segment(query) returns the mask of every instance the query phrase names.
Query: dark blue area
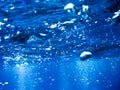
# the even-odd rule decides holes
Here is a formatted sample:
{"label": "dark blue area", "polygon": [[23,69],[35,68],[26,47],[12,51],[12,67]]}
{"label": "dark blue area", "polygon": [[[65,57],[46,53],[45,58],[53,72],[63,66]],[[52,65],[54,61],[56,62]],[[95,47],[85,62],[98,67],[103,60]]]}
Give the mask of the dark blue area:
{"label": "dark blue area", "polygon": [[[120,64],[120,4],[120,0],[0,0],[0,90],[120,90]],[[80,60],[80,54],[85,51],[88,51],[92,53],[91,57],[84,61]],[[75,6],[68,11],[64,7],[71,2]],[[83,10],[85,6],[86,11]]]}

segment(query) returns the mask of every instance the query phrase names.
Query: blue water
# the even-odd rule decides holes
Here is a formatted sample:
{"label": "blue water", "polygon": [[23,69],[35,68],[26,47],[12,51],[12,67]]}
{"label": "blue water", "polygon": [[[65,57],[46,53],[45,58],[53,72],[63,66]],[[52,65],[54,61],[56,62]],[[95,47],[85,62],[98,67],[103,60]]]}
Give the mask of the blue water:
{"label": "blue water", "polygon": [[[0,0],[0,90],[120,90],[120,44],[120,0]],[[88,51],[92,53],[91,57],[84,61],[80,59],[80,54],[84,51]],[[70,2],[75,6],[69,10],[64,9]],[[89,8],[88,9],[86,7],[84,12],[84,6]]]}

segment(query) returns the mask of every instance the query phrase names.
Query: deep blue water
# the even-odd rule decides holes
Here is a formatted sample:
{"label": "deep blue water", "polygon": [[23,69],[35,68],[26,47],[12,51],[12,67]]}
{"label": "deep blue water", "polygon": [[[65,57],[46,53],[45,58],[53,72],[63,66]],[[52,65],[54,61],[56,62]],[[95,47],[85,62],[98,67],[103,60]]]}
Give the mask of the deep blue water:
{"label": "deep blue water", "polygon": [[[120,90],[120,29],[120,0],[0,0],[0,90]],[[85,51],[88,51],[92,53],[91,57],[84,61],[80,59],[80,54]],[[74,7],[66,10],[65,7],[71,3]]]}

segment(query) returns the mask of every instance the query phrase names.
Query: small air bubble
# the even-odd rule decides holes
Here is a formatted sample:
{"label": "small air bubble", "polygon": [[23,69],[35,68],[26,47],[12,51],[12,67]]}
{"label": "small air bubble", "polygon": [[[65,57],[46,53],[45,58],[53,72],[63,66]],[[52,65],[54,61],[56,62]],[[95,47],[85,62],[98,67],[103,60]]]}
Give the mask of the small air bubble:
{"label": "small air bubble", "polygon": [[4,25],[6,23],[0,22],[0,26]]}
{"label": "small air bubble", "polygon": [[7,82],[3,83],[6,85],[9,83]]}
{"label": "small air bubble", "polygon": [[4,18],[4,21],[8,21],[8,18]]}
{"label": "small air bubble", "polygon": [[15,9],[14,5],[13,7],[9,8],[12,10]]}
{"label": "small air bubble", "polygon": [[7,24],[6,27],[10,27],[11,25],[12,24]]}
{"label": "small air bubble", "polygon": [[57,24],[53,24],[49,27],[52,29],[56,28],[57,26]]}
{"label": "small air bubble", "polygon": [[3,39],[9,39],[11,37],[8,35],[3,37],[5,38]]}
{"label": "small air bubble", "polygon": [[95,21],[95,23],[98,23],[98,21]]}

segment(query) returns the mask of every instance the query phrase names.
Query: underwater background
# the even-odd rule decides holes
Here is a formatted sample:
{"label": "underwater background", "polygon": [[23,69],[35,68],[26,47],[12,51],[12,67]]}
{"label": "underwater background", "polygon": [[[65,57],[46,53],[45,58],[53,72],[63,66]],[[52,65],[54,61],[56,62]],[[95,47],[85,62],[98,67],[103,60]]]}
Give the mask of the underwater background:
{"label": "underwater background", "polygon": [[120,0],[0,0],[0,90],[120,90]]}

